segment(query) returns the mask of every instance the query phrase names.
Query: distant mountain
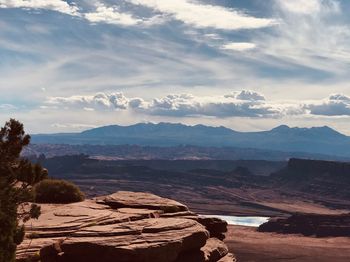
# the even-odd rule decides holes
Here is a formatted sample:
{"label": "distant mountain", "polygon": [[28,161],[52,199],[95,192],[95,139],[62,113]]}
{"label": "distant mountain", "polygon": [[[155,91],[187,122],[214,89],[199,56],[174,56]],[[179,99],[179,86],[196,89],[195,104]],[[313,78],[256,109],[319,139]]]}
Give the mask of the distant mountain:
{"label": "distant mountain", "polygon": [[64,144],[81,145],[85,144],[96,145],[123,145],[128,144],[133,145],[167,147],[183,145],[190,145],[206,147],[228,147],[249,148],[287,152],[303,152],[307,153],[350,157],[350,137],[342,134],[326,126],[322,127],[302,128],[291,128],[285,125],[282,125],[268,131],[256,132],[239,132],[223,127],[213,127],[201,125],[189,126],[181,124],[161,123],[157,124],[147,123],[142,123],[129,126],[122,126],[114,125],[101,127],[92,129],[79,133],[45,134],[32,135],[32,142],[39,144]]}

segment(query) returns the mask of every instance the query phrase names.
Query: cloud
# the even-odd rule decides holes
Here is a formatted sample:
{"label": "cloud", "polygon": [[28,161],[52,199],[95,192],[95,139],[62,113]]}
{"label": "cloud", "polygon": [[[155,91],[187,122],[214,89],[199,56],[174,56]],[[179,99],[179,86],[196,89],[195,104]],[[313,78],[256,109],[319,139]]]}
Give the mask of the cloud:
{"label": "cloud", "polygon": [[44,9],[51,10],[67,14],[74,16],[79,16],[79,8],[73,4],[69,4],[65,1],[61,0],[0,0],[0,8],[21,8],[40,9]]}
{"label": "cloud", "polygon": [[277,26],[273,27],[269,33],[259,34],[251,40],[259,44],[259,57],[260,61],[265,61],[280,69],[284,67],[301,71],[303,67],[309,73],[306,74],[309,79],[318,80],[329,77],[347,77],[350,57],[350,50],[349,46],[350,38],[350,27],[344,20],[347,14],[343,10],[339,1],[333,0],[274,0],[274,15],[279,22]]}
{"label": "cloud", "polygon": [[250,50],[256,48],[256,44],[252,43],[244,42],[231,42],[233,43],[228,43],[223,45],[222,48],[223,49],[227,50],[242,51]]}
{"label": "cloud", "polygon": [[190,94],[171,94],[161,98],[155,98],[145,106],[138,108],[138,110],[147,114],[155,115],[184,117],[191,116],[203,116],[224,118],[229,117],[249,117],[258,118],[263,117],[267,118],[274,117],[281,117],[284,109],[264,102],[264,97],[255,92],[242,90],[243,91],[228,95],[215,97],[197,97]]}
{"label": "cloud", "polygon": [[12,111],[17,109],[17,107],[11,104],[0,104],[0,110],[3,111]]}
{"label": "cloud", "polygon": [[275,106],[264,103],[249,101],[221,101],[219,102],[211,102],[203,105],[200,109],[202,115],[222,117],[241,117],[262,118],[272,118],[281,117],[283,114],[283,109]]}
{"label": "cloud", "polygon": [[69,123],[55,123],[51,124],[51,128],[52,127],[60,129],[67,129],[65,128],[81,130],[89,128],[95,128],[98,126],[94,125],[85,124]]}
{"label": "cloud", "polygon": [[243,90],[239,92],[234,92],[231,94],[225,95],[226,98],[235,98],[240,100],[257,101],[265,100],[265,96],[257,92],[250,90]]}
{"label": "cloud", "polygon": [[98,3],[95,12],[86,13],[85,12],[84,17],[91,22],[95,23],[102,22],[110,24],[124,25],[129,26],[136,25],[144,21],[142,20],[134,17],[130,14],[126,13],[121,13],[116,6],[110,7],[106,7],[103,3]]}
{"label": "cloud", "polygon": [[342,94],[333,94],[323,101],[319,102],[316,102],[305,105],[305,108],[309,110],[311,114],[315,115],[332,116],[350,116],[350,97]]}
{"label": "cloud", "polygon": [[187,0],[128,0],[130,2],[136,5],[141,5],[153,9],[158,12],[166,13],[172,16],[176,19],[192,26],[200,28],[212,28],[228,30],[247,29],[252,29],[268,27],[276,24],[276,21],[272,19],[252,17],[236,10],[214,5],[207,5],[201,4]]}
{"label": "cloud", "polygon": [[327,11],[336,12],[340,10],[339,6],[339,2],[337,2],[333,0],[306,0],[308,1],[302,0],[277,0],[278,3],[282,9],[289,12],[301,14],[313,15],[322,11]]}
{"label": "cloud", "polygon": [[161,24],[170,17],[198,28],[211,28],[227,30],[250,29],[255,29],[273,26],[277,23],[274,19],[253,17],[235,9],[212,5],[198,3],[187,0],[179,0],[175,1],[167,0],[124,0],[135,5],[153,9],[155,14],[150,17],[137,17],[130,13],[119,10],[122,2],[108,7],[104,2],[96,1],[96,9],[91,12],[84,13],[75,3],[71,4],[63,0],[0,0],[0,8],[16,8],[43,9],[55,11],[75,16],[80,16],[93,23],[104,23],[127,26],[142,25],[148,25]]}
{"label": "cloud", "polygon": [[98,110],[106,110],[127,109],[129,100],[121,93],[114,93],[110,94],[100,93],[95,94],[97,95],[89,96],[81,96],[59,97],[49,97],[45,104],[49,106],[59,108],[57,107],[83,109],[87,111],[91,111],[95,109]]}
{"label": "cloud", "polygon": [[[133,113],[139,113],[147,115],[162,116],[185,117],[216,117],[220,118],[235,117],[264,118],[279,118],[287,116],[327,116],[331,117],[338,116],[350,116],[350,97],[342,94],[334,94],[325,99],[311,101],[275,101],[267,100],[263,94],[250,90],[243,90],[220,96],[195,96],[191,94],[170,94],[163,97],[146,100],[142,98],[130,98],[119,92],[109,94],[105,93],[98,93],[94,95],[62,97],[51,97],[46,100],[42,108],[45,109],[51,108],[56,109],[71,109],[89,111],[107,111],[124,110]],[[0,109],[13,108],[8,105],[2,105]]]}
{"label": "cloud", "polygon": [[306,0],[308,1],[302,0],[278,0],[279,5],[288,11],[296,13],[310,14],[311,13],[318,12],[320,9],[320,2],[317,0]]}
{"label": "cloud", "polygon": [[160,98],[155,98],[149,101],[139,98],[127,98],[121,93],[108,94],[100,93],[93,96],[50,97],[45,104],[59,108],[64,107],[79,108],[85,110],[113,110],[117,109],[124,110],[130,110],[134,112],[150,115],[186,117],[189,116],[229,117],[280,117],[284,112],[284,108],[279,105],[277,106],[270,103],[266,102],[264,96],[256,92],[247,90],[227,95],[214,97],[197,97],[190,94],[170,94]]}
{"label": "cloud", "polygon": [[177,116],[196,115],[200,114],[201,104],[195,99],[193,95],[189,94],[181,94],[179,95],[175,94],[171,94],[161,98],[156,98],[152,100],[146,108],[140,108],[145,112],[156,115],[168,115]]}
{"label": "cloud", "polygon": [[129,104],[128,102],[130,108],[143,108],[145,104],[145,101],[141,98],[133,98],[129,100]]}

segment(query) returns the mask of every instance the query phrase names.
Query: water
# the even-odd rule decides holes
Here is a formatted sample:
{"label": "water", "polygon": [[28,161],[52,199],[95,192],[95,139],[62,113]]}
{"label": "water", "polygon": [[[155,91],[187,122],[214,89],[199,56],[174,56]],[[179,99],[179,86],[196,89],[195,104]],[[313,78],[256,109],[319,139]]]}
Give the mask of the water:
{"label": "water", "polygon": [[232,216],[214,215],[204,215],[207,217],[216,217],[225,220],[230,225],[237,225],[246,226],[257,227],[264,223],[268,221],[269,217],[261,217],[247,216],[243,217],[237,216]]}

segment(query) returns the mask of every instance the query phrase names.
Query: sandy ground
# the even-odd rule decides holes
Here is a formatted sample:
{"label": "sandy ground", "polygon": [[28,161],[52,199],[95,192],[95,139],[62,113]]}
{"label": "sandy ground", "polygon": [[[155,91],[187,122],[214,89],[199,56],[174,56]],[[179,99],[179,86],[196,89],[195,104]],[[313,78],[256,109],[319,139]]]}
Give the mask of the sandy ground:
{"label": "sandy ground", "polygon": [[235,254],[239,262],[246,262],[261,261],[265,262],[282,261],[315,262],[350,262],[350,238],[341,237],[335,238],[322,238],[306,237],[298,235],[286,235],[271,233],[261,233],[256,231],[256,228],[239,226],[229,226],[225,242],[228,246],[231,252]]}

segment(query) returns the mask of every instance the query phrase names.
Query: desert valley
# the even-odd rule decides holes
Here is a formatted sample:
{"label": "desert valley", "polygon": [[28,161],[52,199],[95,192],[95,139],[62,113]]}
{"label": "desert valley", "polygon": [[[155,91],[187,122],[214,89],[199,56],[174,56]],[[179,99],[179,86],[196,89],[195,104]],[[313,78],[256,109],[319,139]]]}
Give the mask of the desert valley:
{"label": "desert valley", "polygon": [[[350,243],[350,197],[348,189],[350,185],[350,163],[338,161],[347,158],[346,154],[337,156],[321,155],[324,160],[312,160],[305,157],[318,156],[319,152],[301,152],[275,151],[268,147],[260,149],[249,149],[211,145],[213,147],[183,145],[167,146],[156,146],[140,144],[128,145],[107,145],[92,143],[83,144],[79,141],[65,144],[55,144],[49,143],[54,135],[39,138],[47,140],[43,143],[33,144],[24,153],[33,162],[37,162],[48,169],[51,177],[73,181],[89,197],[97,197],[121,191],[147,192],[181,202],[198,214],[214,217],[220,217],[229,222],[225,242],[239,261],[312,261],[316,258],[320,261],[347,261],[350,255],[347,247]],[[306,143],[305,132],[314,132],[305,129],[302,133],[288,134],[295,144],[315,143],[318,137],[312,136]],[[269,226],[266,230],[258,226],[268,220],[272,220],[281,218],[280,227]],[[295,214],[302,216],[301,222],[282,221]],[[111,133],[98,137],[103,141],[105,136],[112,140]],[[173,140],[163,135],[163,141]],[[342,220],[337,219],[344,215],[348,216]],[[98,141],[93,137],[88,137],[93,141]],[[321,145],[318,150],[323,150]]]}

